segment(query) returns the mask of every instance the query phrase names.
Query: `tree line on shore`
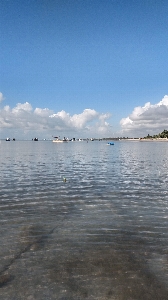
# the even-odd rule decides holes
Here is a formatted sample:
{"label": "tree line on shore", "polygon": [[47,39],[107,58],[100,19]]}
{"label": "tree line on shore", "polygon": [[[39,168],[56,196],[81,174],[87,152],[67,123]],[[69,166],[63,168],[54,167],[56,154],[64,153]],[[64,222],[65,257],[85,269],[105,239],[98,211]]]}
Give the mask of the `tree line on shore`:
{"label": "tree line on shore", "polygon": [[148,134],[145,138],[144,136],[144,139],[148,139],[151,138],[149,139],[154,138],[168,138],[168,130],[165,130],[165,128],[162,132],[156,135],[151,136],[151,135]]}

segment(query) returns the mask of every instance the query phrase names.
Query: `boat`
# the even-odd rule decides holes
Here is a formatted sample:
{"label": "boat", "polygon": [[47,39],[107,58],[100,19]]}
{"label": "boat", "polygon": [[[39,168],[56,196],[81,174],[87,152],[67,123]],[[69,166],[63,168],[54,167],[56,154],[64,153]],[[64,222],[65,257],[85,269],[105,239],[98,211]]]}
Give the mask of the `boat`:
{"label": "boat", "polygon": [[64,141],[62,140],[56,139],[58,140],[53,140],[53,142],[58,143],[62,143]]}
{"label": "boat", "polygon": [[112,142],[108,142],[107,145],[114,145],[114,143]]}
{"label": "boat", "polygon": [[64,137],[62,140],[57,137],[54,137],[53,142],[58,143],[68,142],[68,140]]}
{"label": "boat", "polygon": [[6,141],[10,141],[10,137],[9,139],[7,136]]}

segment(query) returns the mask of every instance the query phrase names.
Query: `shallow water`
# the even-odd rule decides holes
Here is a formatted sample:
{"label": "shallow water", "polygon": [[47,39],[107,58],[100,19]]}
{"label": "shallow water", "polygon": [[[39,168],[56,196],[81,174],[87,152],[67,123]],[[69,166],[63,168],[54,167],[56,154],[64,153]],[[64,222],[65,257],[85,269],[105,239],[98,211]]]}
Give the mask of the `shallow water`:
{"label": "shallow water", "polygon": [[18,141],[12,142],[0,141],[0,235],[1,239],[0,248],[0,299],[11,300],[18,299],[38,300],[55,299],[62,300],[93,299],[134,300],[155,299],[168,300],[168,174],[168,143],[151,142],[115,142],[115,146],[107,146],[105,142],[73,142],[58,144],[47,141]]}

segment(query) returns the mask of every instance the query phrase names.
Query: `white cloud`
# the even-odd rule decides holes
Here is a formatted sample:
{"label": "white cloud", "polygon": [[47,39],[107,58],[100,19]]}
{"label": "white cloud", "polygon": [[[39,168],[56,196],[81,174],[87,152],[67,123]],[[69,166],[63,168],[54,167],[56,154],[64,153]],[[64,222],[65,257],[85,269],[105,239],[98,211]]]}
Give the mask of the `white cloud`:
{"label": "white cloud", "polygon": [[32,138],[36,136],[43,138],[52,138],[52,135],[56,135],[72,137],[101,137],[108,134],[109,137],[110,133],[111,127],[107,121],[110,117],[110,114],[102,114],[98,112],[93,109],[85,109],[82,113],[78,114],[71,115],[63,110],[57,113],[47,108],[37,108],[33,109],[30,103],[27,102],[23,103],[18,103],[14,108],[10,108],[8,105],[0,110],[0,131],[6,136],[14,136],[17,138]]}
{"label": "white cloud", "polygon": [[0,93],[0,104],[4,99],[4,97],[1,91]]}
{"label": "white cloud", "polygon": [[123,134],[140,136],[145,136],[149,133],[152,134],[156,134],[168,128],[168,97],[166,94],[163,99],[159,102],[158,103],[153,105],[149,102],[147,103],[142,107],[135,107],[133,111],[128,117],[121,119],[120,124],[122,128],[123,132]]}
{"label": "white cloud", "polygon": [[36,108],[34,111],[35,114],[39,116],[45,117],[49,117],[53,112],[53,111],[48,109],[48,108],[43,109],[39,108]]}
{"label": "white cloud", "polygon": [[86,109],[80,114],[75,114],[72,116],[70,116],[70,114],[65,112],[65,111],[58,112],[57,114],[54,114],[49,117],[54,118],[62,122],[62,124],[67,125],[72,128],[79,129],[83,129],[87,123],[93,121],[97,118],[99,117],[99,113],[92,109]]}
{"label": "white cloud", "polygon": [[32,106],[27,102],[23,104],[19,103],[17,104],[15,108],[12,109],[12,112],[15,114],[20,114],[24,112],[31,112],[32,110]]}

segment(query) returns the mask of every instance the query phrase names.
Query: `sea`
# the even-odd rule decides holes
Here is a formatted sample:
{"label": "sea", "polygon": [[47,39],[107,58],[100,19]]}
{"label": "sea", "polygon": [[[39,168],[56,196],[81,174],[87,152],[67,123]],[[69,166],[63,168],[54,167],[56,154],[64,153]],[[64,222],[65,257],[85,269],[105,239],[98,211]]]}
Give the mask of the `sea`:
{"label": "sea", "polygon": [[50,141],[4,141],[0,141],[0,300],[81,300],[85,299],[92,300],[168,300],[168,142],[115,141],[113,145],[109,146],[106,141],[81,141],[58,143]]}

